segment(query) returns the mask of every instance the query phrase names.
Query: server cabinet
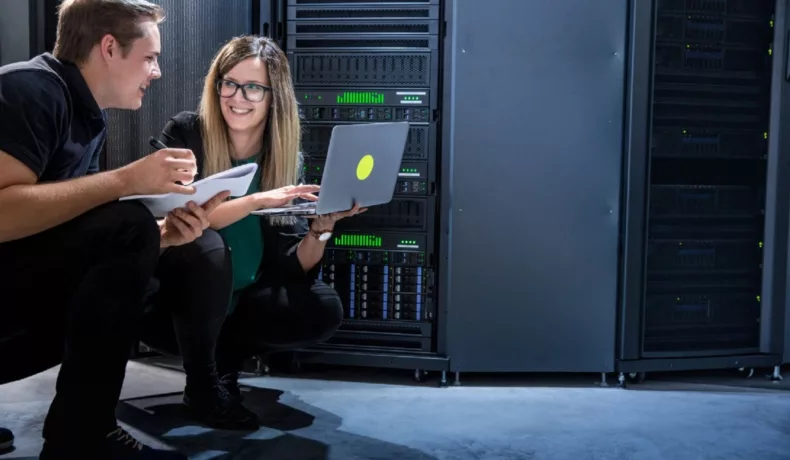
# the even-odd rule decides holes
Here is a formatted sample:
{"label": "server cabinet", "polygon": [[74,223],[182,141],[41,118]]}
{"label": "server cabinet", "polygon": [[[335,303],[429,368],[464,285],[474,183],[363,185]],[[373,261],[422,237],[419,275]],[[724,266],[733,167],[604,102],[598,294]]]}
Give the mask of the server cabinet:
{"label": "server cabinet", "polygon": [[160,25],[162,50],[159,61],[163,76],[151,85],[140,109],[135,111],[108,110],[108,135],[104,166],[110,170],[134,161],[151,152],[148,142],[149,137],[158,135],[169,118],[183,110],[196,110],[202,91],[205,77],[215,53],[231,38],[259,30],[258,18],[265,13],[253,14],[253,0],[154,0],[165,9],[167,19]]}
{"label": "server cabinet", "polygon": [[35,12],[29,0],[7,0],[0,3],[0,66],[29,59],[31,55],[30,46],[34,32],[31,27],[35,27]]}
{"label": "server cabinet", "polygon": [[307,181],[320,184],[332,130],[337,125],[395,121],[409,121],[410,131],[392,201],[369,209],[366,213],[339,222],[333,238],[328,242],[320,277],[338,292],[343,302],[345,317],[338,331],[325,344],[296,353],[296,360],[303,362],[433,370],[447,370],[447,358],[436,353],[435,273],[437,269],[435,253],[435,226],[437,195],[436,176],[440,98],[441,21],[439,0],[386,1],[306,0],[288,0],[286,15],[286,46],[296,91],[303,130],[302,143]]}
{"label": "server cabinet", "polygon": [[253,0],[252,9],[253,7],[253,20],[257,19],[257,24],[253,25],[253,29],[257,34],[271,38],[277,42],[281,49],[285,50],[285,5],[284,0]]}
{"label": "server cabinet", "polygon": [[783,347],[788,205],[787,136],[780,127],[786,108],[787,2],[736,0],[709,2],[690,0],[658,0],[651,2],[633,2],[632,16],[629,91],[627,181],[622,287],[618,368],[621,372],[771,366],[777,364]]}
{"label": "server cabinet", "polygon": [[0,65],[27,60],[39,54],[46,52],[51,52],[54,46],[57,23],[57,7],[61,0],[1,0],[0,5]]}
{"label": "server cabinet", "polygon": [[627,2],[623,0],[532,0],[497,0],[495,9],[488,2],[448,1],[448,36],[443,107],[442,200],[440,310],[445,313],[445,337],[452,371],[507,372],[551,371],[602,372],[614,370],[618,268],[618,249],[626,60]]}

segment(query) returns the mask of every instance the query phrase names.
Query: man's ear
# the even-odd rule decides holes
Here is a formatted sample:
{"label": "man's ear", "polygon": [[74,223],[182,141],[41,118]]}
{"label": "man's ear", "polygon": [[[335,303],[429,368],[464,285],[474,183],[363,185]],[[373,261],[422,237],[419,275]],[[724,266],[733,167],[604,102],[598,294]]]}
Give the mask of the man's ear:
{"label": "man's ear", "polygon": [[99,44],[100,49],[100,53],[103,59],[108,60],[112,59],[117,56],[120,51],[119,45],[116,39],[110,34],[106,34],[101,40]]}

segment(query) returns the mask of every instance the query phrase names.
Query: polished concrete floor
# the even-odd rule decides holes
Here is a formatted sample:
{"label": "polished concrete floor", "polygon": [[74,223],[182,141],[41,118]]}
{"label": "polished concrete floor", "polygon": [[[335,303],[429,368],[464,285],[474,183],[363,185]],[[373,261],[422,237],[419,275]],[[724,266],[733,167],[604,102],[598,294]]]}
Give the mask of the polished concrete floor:
{"label": "polished concrete floor", "polygon": [[[261,415],[262,426],[257,432],[244,434],[207,429],[192,422],[179,404],[184,378],[180,372],[132,361],[118,413],[121,422],[144,441],[182,450],[193,459],[233,459],[354,460],[359,459],[540,460],[773,460],[790,459],[790,376],[778,384],[765,379],[762,371],[749,380],[732,372],[658,376],[628,390],[616,389],[614,376],[610,376],[610,388],[595,385],[596,375],[492,377],[462,376],[462,385],[439,389],[434,379],[424,383],[413,383],[410,373],[361,370],[348,372],[330,371],[283,377],[255,377],[244,379],[249,405]],[[17,449],[0,456],[0,460],[38,458],[42,422],[54,389],[55,369],[29,379],[0,387],[0,424],[16,431]]]}

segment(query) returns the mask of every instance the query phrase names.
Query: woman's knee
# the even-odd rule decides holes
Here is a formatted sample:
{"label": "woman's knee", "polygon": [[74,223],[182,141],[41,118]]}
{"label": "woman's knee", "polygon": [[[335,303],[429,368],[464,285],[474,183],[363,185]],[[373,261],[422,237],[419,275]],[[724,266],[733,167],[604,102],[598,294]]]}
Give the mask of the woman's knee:
{"label": "woman's knee", "polygon": [[320,313],[321,322],[320,333],[318,340],[320,342],[326,341],[333,336],[341,324],[344,317],[344,310],[342,301],[336,291],[324,282],[320,281],[316,281],[311,289],[316,299],[317,304],[317,309]]}
{"label": "woman's knee", "polygon": [[188,272],[213,273],[229,271],[231,266],[229,249],[218,232],[211,229],[205,229],[201,236],[189,243],[179,246],[169,248],[169,253],[160,258],[160,263],[167,265],[179,265],[178,269]]}
{"label": "woman's knee", "polygon": [[216,258],[221,255],[223,261],[229,258],[229,251],[220,233],[210,228],[203,231],[201,235],[191,243],[184,245],[184,249],[188,256],[192,256],[198,258],[205,258],[209,256]]}

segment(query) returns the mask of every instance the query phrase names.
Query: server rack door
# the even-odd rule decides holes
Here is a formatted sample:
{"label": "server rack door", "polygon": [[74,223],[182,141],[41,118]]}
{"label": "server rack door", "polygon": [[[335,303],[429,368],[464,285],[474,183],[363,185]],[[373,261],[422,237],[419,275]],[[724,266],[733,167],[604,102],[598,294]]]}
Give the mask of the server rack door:
{"label": "server rack door", "polygon": [[162,54],[159,60],[163,76],[152,83],[148,90],[141,109],[133,111],[108,110],[108,141],[106,145],[106,167],[110,169],[122,166],[138,159],[152,150],[147,141],[149,137],[158,135],[168,119],[179,112],[196,110],[203,87],[204,79],[215,53],[234,36],[253,33],[252,0],[156,0],[165,10],[167,18],[160,26],[161,34]]}
{"label": "server rack door", "polygon": [[609,372],[614,366],[617,284],[620,182],[623,142],[627,2],[620,0],[590,1],[580,0],[497,0],[495,9],[489,2],[454,1],[448,14],[450,67],[446,68],[449,101],[442,111],[445,124],[443,158],[450,181],[443,181],[443,200],[449,199],[449,278],[443,302],[446,309],[448,350],[453,371],[544,371]]}
{"label": "server rack door", "polygon": [[631,0],[628,37],[629,43],[626,100],[625,149],[623,173],[623,200],[621,252],[621,267],[618,351],[618,360],[637,359],[641,356],[641,329],[643,315],[646,245],[645,236],[647,231],[646,220],[647,189],[649,162],[650,105],[652,81],[653,9],[651,2]]}
{"label": "server rack door", "polygon": [[788,239],[790,231],[790,132],[786,128],[790,114],[790,0],[778,0],[775,17],[773,52],[778,62],[773,71],[771,118],[769,144],[769,180],[775,184],[772,205],[768,208],[773,210],[772,225],[775,249],[772,253],[773,257],[772,266],[773,266],[771,291],[773,298],[771,304],[778,307],[769,312],[772,316],[761,324],[763,337],[761,348],[767,352],[782,352],[781,363],[790,363],[790,297],[787,293],[787,286],[790,281],[790,273],[788,269],[790,254]]}

